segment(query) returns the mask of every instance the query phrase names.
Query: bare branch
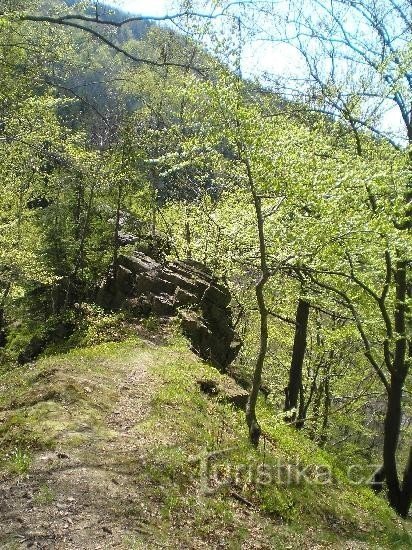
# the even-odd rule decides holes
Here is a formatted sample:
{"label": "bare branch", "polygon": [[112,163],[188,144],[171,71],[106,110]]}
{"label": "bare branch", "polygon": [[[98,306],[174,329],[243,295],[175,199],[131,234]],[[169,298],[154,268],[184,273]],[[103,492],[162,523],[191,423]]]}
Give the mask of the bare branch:
{"label": "bare branch", "polygon": [[361,337],[365,350],[365,355],[389,394],[390,389],[390,385],[382,369],[377,362],[373,354],[373,351],[362,322],[356,309],[353,303],[347,294],[343,291],[325,282],[315,278],[311,270],[307,270],[307,273],[311,281],[318,286],[341,297],[346,306],[352,314],[359,333]]}
{"label": "bare branch", "polygon": [[[187,64],[170,61],[164,61],[160,62],[150,59],[139,57],[129,52],[109,39],[99,32],[90,27],[77,23],[70,19],[63,17],[57,18],[45,16],[22,15],[19,20],[26,21],[54,24],[55,25],[60,25],[80,30],[90,34],[95,38],[99,40],[117,52],[122,54],[127,58],[135,62],[157,67],[164,67],[168,66],[187,69]],[[191,69],[203,76],[204,69],[193,67]],[[98,20],[97,23],[103,23],[102,21]]]}

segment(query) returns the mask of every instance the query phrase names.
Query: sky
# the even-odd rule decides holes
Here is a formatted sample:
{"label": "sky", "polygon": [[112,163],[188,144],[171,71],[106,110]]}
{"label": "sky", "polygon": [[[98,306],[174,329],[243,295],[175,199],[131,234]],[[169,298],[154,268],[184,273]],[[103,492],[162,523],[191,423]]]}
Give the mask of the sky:
{"label": "sky", "polygon": [[159,16],[174,12],[173,11],[172,4],[171,0],[119,0],[117,1],[113,0],[108,2],[109,4],[116,5],[121,7],[127,11],[138,13],[142,15],[150,15]]}
{"label": "sky", "polygon": [[[242,72],[244,76],[260,78],[266,73],[270,75],[280,75],[283,77],[300,78],[305,71],[303,59],[292,46],[278,43],[274,44],[267,41],[255,41],[244,47],[242,54]],[[179,0],[105,0],[105,3],[119,7],[132,13],[151,16],[161,16],[173,14],[178,12]],[[394,131],[401,127],[399,114],[397,110],[390,108],[383,118],[383,128]],[[279,2],[278,7],[282,4]]]}

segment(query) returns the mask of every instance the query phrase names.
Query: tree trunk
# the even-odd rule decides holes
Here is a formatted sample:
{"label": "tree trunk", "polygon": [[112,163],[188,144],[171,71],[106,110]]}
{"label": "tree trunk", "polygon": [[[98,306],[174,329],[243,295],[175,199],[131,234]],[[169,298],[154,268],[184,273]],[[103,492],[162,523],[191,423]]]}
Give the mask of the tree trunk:
{"label": "tree trunk", "polygon": [[384,424],[383,466],[384,473],[388,490],[388,499],[391,506],[397,511],[399,507],[401,498],[401,493],[396,462],[396,454],[399,438],[401,422],[402,383],[398,376],[391,376],[391,385],[388,397],[387,408]]}
{"label": "tree trunk", "polygon": [[11,283],[7,283],[6,287],[4,290],[0,303],[0,349],[6,345],[6,330],[5,311],[5,307],[7,298],[11,290]]}
{"label": "tree trunk", "polygon": [[401,422],[401,408],[403,380],[396,377],[392,377],[387,409],[384,426],[384,437],[383,466],[375,474],[372,486],[376,491],[380,489],[385,479],[388,491],[388,500],[391,507],[403,518],[407,518],[412,502],[412,446],[410,449],[408,462],[404,473],[402,486],[399,480],[396,461],[396,452],[398,445]]}
{"label": "tree trunk", "polygon": [[266,357],[268,340],[268,316],[265,304],[263,288],[268,278],[263,274],[255,289],[260,315],[260,335],[259,352],[255,367],[253,378],[252,387],[246,407],[246,420],[249,430],[250,441],[254,446],[258,445],[261,433],[261,429],[256,417],[256,406],[260,388],[265,357]]}
{"label": "tree trunk", "polygon": [[0,348],[2,348],[5,346],[6,342],[5,322],[4,315],[4,308],[0,306]]}
{"label": "tree trunk", "polygon": [[[323,418],[322,423],[321,434],[319,440],[319,446],[324,447],[327,441],[328,435],[329,415],[331,404],[330,375],[331,365],[329,361],[325,369],[324,392],[324,397]],[[332,362],[333,360],[334,352],[332,349],[329,356],[329,360]]]}
{"label": "tree trunk", "polygon": [[399,513],[400,513],[401,517],[405,518],[408,516],[409,510],[412,504],[412,445],[410,448],[408,461],[405,470],[403,479],[402,490],[402,494]]}
{"label": "tree trunk", "polygon": [[91,187],[83,226],[79,235],[80,241],[76,259],[73,271],[68,277],[67,284],[65,291],[66,296],[63,305],[63,312],[67,309],[71,302],[72,298],[73,285],[77,285],[78,273],[83,270],[84,264],[85,247],[90,226],[90,222],[94,198],[95,186],[94,182]]}
{"label": "tree trunk", "polygon": [[185,223],[185,231],[186,251],[186,258],[188,259],[192,259],[191,246],[191,235],[190,224],[188,220],[186,220]]}
{"label": "tree trunk", "polygon": [[310,305],[306,300],[299,298],[296,314],[296,325],[294,341],[291,364],[289,374],[289,380],[288,385],[285,391],[285,401],[284,412],[295,409],[291,416],[285,417],[285,421],[294,422],[296,419],[298,407],[299,395],[302,383],[302,378],[303,364],[306,347],[307,329],[310,309]]}
{"label": "tree trunk", "polygon": [[303,383],[301,383],[299,393],[299,407],[298,411],[297,420],[295,424],[296,429],[301,430],[304,426],[306,418],[306,413],[307,409],[305,403],[305,392],[304,388]]}
{"label": "tree trunk", "polygon": [[118,187],[117,200],[116,207],[116,211],[115,224],[113,238],[113,270],[112,275],[115,280],[117,278],[118,264],[119,248],[120,244],[119,241],[120,223],[121,215],[122,193],[122,186],[123,188],[122,182],[118,182]]}
{"label": "tree trunk", "polygon": [[[244,161],[255,211],[259,242],[260,270],[260,277],[256,285],[255,290],[260,317],[260,331],[259,352],[254,371],[251,390],[246,407],[246,420],[249,431],[249,437],[251,442],[254,446],[258,446],[261,433],[261,429],[256,416],[256,406],[262,379],[262,374],[268,346],[268,314],[265,301],[264,292],[265,285],[269,279],[270,274],[267,262],[265,233],[264,232],[264,216],[262,210],[261,197],[257,194],[249,161],[246,157]],[[239,153],[241,153],[241,147],[239,147]]]}
{"label": "tree trunk", "polygon": [[408,310],[406,299],[409,291],[406,276],[407,262],[400,259],[397,263],[395,276],[396,286],[395,330],[397,337],[388,393],[387,407],[384,424],[383,465],[381,469],[376,472],[372,485],[375,489],[379,489],[385,479],[388,491],[388,500],[391,507],[402,517],[407,518],[412,499],[412,447],[410,451],[408,463],[404,473],[403,483],[400,482],[397,466],[396,456],[401,428],[402,412],[402,397],[404,384],[409,368],[409,364],[407,360],[408,346],[408,341],[406,333],[407,326],[406,321]]}

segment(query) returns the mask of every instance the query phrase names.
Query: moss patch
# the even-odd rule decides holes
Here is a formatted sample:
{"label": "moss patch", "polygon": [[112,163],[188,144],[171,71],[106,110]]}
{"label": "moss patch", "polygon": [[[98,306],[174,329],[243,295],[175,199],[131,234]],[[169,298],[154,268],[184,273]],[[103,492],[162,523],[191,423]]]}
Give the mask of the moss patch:
{"label": "moss patch", "polygon": [[[293,548],[405,548],[411,545],[410,524],[400,521],[381,498],[376,497],[369,489],[351,484],[338,460],[292,429],[262,400],[259,413],[266,437],[257,451],[250,446],[245,428],[244,413],[225,401],[201,391],[198,380],[214,380],[219,387],[228,387],[228,379],[197,359],[188,349],[185,339],[172,334],[169,339],[133,340],[117,343],[106,343],[43,359],[34,364],[12,370],[0,377],[0,440],[4,475],[19,476],[27,481],[16,483],[12,506],[26,506],[25,498],[18,499],[19,492],[33,492],[31,521],[43,521],[58,504],[70,510],[70,502],[74,502],[70,521],[89,521],[86,527],[72,531],[73,536],[104,537],[101,547],[147,548],[153,545],[171,548]],[[53,450],[64,449],[61,461]],[[330,478],[325,484],[321,472],[327,472]],[[39,467],[39,457],[46,462]],[[57,526],[53,536],[59,537]],[[78,547],[85,543],[79,538]]]}

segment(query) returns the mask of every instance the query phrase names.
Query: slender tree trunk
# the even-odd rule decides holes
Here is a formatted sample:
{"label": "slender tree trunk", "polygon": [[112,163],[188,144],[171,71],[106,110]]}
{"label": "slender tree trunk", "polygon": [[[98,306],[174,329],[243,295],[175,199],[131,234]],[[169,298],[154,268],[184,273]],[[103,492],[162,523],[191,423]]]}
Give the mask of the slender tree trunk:
{"label": "slender tree trunk", "polygon": [[256,299],[259,311],[260,319],[260,330],[259,351],[255,366],[252,383],[252,386],[246,407],[246,420],[249,430],[250,441],[254,446],[258,445],[261,433],[261,428],[257,420],[256,413],[256,406],[262,379],[262,375],[268,346],[268,315],[264,293],[264,288],[269,278],[269,269],[267,263],[265,234],[264,231],[264,217],[262,209],[261,198],[257,193],[249,161],[246,157],[244,161],[255,211],[259,242],[260,268],[260,277],[255,287]]}
{"label": "slender tree trunk", "polygon": [[[158,206],[156,184],[156,175],[155,170],[151,167],[148,173],[148,180],[150,184],[150,235],[152,239],[152,243],[154,246],[156,232],[157,222],[157,214]],[[156,148],[153,154],[156,155],[161,155],[160,151]],[[160,130],[161,126],[162,125],[158,125]]]}
{"label": "slender tree trunk", "polygon": [[412,447],[410,451],[408,463],[401,483],[399,476],[396,457],[401,429],[402,411],[402,397],[404,384],[409,368],[409,363],[406,359],[410,349],[410,341],[409,346],[406,331],[407,327],[406,323],[408,308],[406,299],[409,292],[406,275],[408,263],[404,260],[398,260],[395,273],[396,291],[395,332],[397,336],[388,394],[387,407],[384,424],[383,465],[375,474],[372,486],[378,491],[385,479],[388,492],[388,502],[401,517],[407,517],[412,500]]}
{"label": "slender tree trunk", "polygon": [[5,308],[6,301],[11,289],[11,283],[8,283],[3,293],[0,304],[0,348],[5,346],[6,342],[6,338]]}
{"label": "slender tree trunk", "polygon": [[187,260],[192,258],[191,245],[191,235],[190,224],[188,220],[186,218],[185,225],[185,231],[186,251],[186,256]]}
{"label": "slender tree trunk", "polygon": [[299,407],[298,409],[297,420],[295,424],[296,429],[300,430],[304,427],[306,416],[307,409],[305,405],[305,391],[302,381],[301,383],[299,393]]}
{"label": "slender tree trunk", "polygon": [[310,305],[306,300],[299,298],[296,314],[296,325],[294,341],[291,364],[289,372],[289,380],[287,388],[285,390],[285,404],[284,408],[285,412],[295,409],[291,416],[284,417],[286,421],[293,422],[296,420],[299,401],[299,396],[302,384],[303,363],[306,349],[308,320],[309,318]]}
{"label": "slender tree trunk", "polygon": [[116,280],[118,268],[119,243],[120,220],[121,216],[122,192],[122,188],[123,186],[121,182],[118,185],[115,224],[113,238],[113,271],[112,275]]}
{"label": "slender tree trunk", "polygon": [[311,432],[311,436],[314,440],[317,438],[319,431],[318,427],[321,411],[322,398],[324,389],[324,383],[325,382],[321,381],[318,387],[314,391],[315,393],[313,401],[313,406],[312,415],[313,419]]}
{"label": "slender tree trunk", "polygon": [[80,234],[79,235],[80,241],[76,259],[73,271],[68,277],[64,301],[62,309],[66,310],[72,299],[72,295],[73,285],[77,283],[77,278],[80,270],[83,270],[84,259],[86,242],[89,229],[94,198],[95,184],[93,183],[91,187],[83,226]]}
{"label": "slender tree trunk", "polygon": [[[324,447],[328,437],[327,433],[328,429],[329,421],[329,414],[331,403],[330,378],[330,371],[331,367],[328,363],[324,385],[324,398],[323,417],[322,424],[321,433],[319,441],[319,446]],[[333,358],[333,349],[330,355],[331,362]]]}
{"label": "slender tree trunk", "polygon": [[82,181],[81,180],[76,189],[77,193],[76,194],[76,203],[74,211],[75,233],[75,239],[78,240],[81,234],[81,218],[82,206],[84,199],[84,190]]}
{"label": "slender tree trunk", "polygon": [[256,295],[260,316],[260,339],[259,352],[255,367],[252,384],[252,387],[247,404],[246,411],[246,419],[249,430],[250,439],[253,445],[258,446],[261,433],[261,429],[256,417],[256,406],[261,384],[264,361],[267,353],[268,335],[268,316],[264,296],[264,286],[268,278],[262,275],[255,288]]}

